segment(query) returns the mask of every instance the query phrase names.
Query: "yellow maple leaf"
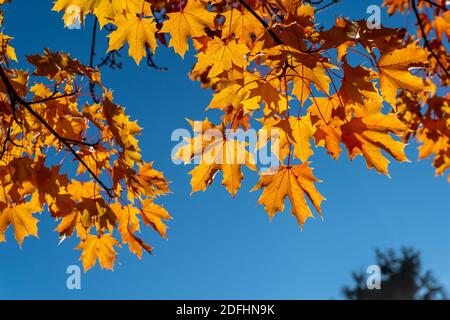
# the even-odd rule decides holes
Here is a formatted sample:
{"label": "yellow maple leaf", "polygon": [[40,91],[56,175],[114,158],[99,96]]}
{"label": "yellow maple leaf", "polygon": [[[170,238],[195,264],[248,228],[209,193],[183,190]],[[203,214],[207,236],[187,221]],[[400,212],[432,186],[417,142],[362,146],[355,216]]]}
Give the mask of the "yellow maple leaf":
{"label": "yellow maple leaf", "polygon": [[268,77],[268,80],[257,73],[251,73],[247,71],[240,75],[242,76],[242,82],[234,81],[227,81],[221,90],[215,93],[207,109],[214,108],[226,111],[230,105],[234,110],[238,110],[241,105],[244,114],[260,109],[263,102],[266,103],[269,108],[282,112],[286,110],[286,95],[279,91],[280,81],[275,77]]}
{"label": "yellow maple leaf", "polygon": [[17,57],[15,51],[15,50],[11,45],[10,47],[9,43],[13,38],[3,34],[4,33],[0,33],[0,43],[2,44],[0,48],[0,50],[1,56],[5,57],[9,59],[17,62]]}
{"label": "yellow maple leaf", "polygon": [[111,22],[116,16],[124,11],[127,7],[127,1],[119,0],[97,0],[93,12],[98,19],[99,24],[101,29],[105,25]]}
{"label": "yellow maple leaf", "polygon": [[424,90],[431,90],[431,87],[424,82],[421,77],[415,76],[410,73],[410,67],[423,65],[427,63],[428,53],[423,48],[419,47],[415,44],[411,44],[406,47],[407,48],[395,50],[381,56],[378,64],[380,76],[380,88],[383,95],[384,99],[394,107],[396,106],[397,93],[399,89],[404,89],[413,92]]}
{"label": "yellow maple leaf", "polygon": [[332,158],[336,160],[338,159],[342,151],[340,146],[341,140],[341,132],[340,128],[346,119],[345,110],[341,110],[342,108],[338,96],[334,95],[331,99],[326,97],[317,97],[311,99],[312,105],[307,109],[315,129],[314,138],[316,146],[324,147]]}
{"label": "yellow maple leaf", "polygon": [[342,134],[342,140],[346,146],[351,160],[358,155],[364,155],[368,168],[374,167],[378,172],[388,175],[388,167],[389,161],[380,150],[383,150],[399,162],[407,162],[408,160],[404,151],[405,144],[400,141],[395,140],[391,135],[391,133],[401,136],[407,130],[404,124],[398,119],[396,114],[392,113],[385,115],[380,112],[382,106],[380,101],[367,101],[363,108],[355,112],[355,117],[341,126]]}
{"label": "yellow maple leaf", "polygon": [[153,168],[152,163],[147,163],[140,166],[139,167],[138,173],[137,177],[139,182],[140,188],[137,189],[140,189],[141,193],[147,196],[152,197],[159,196],[170,192],[168,185],[169,183],[165,177],[164,177],[163,173]]}
{"label": "yellow maple leaf", "polygon": [[104,234],[100,236],[89,234],[76,248],[82,250],[81,259],[85,272],[94,266],[98,257],[98,259],[101,267],[103,268],[112,270],[114,266],[115,259],[117,254],[113,246],[119,246],[119,242],[109,234]]}
{"label": "yellow maple leaf", "polygon": [[327,68],[331,69],[330,64],[322,64],[318,63],[311,67],[304,64],[300,64],[294,68],[289,70],[288,75],[293,77],[293,93],[302,104],[306,101],[306,99],[312,95],[311,84],[318,89],[316,90],[328,95],[330,86],[331,80],[327,72]]}
{"label": "yellow maple leaf", "polygon": [[162,237],[167,238],[166,233],[167,226],[163,222],[162,220],[167,220],[171,219],[171,217],[165,208],[161,206],[154,203],[152,199],[148,198],[143,201],[141,214],[144,222],[147,225],[151,225]]}
{"label": "yellow maple leaf", "polygon": [[130,251],[136,255],[139,259],[142,258],[142,250],[143,246],[148,252],[151,252],[152,248],[144,243],[141,239],[136,236],[135,233],[140,231],[140,222],[138,216],[139,210],[135,207],[131,205],[122,206],[121,204],[116,202],[110,205],[111,208],[115,214],[119,222],[117,228],[121,235],[123,245],[124,244],[128,244]]}
{"label": "yellow maple leaf", "polygon": [[192,193],[205,190],[213,182],[215,175],[219,170],[223,170],[223,179],[222,183],[233,197],[235,196],[240,187],[243,176],[241,169],[244,164],[251,169],[256,170],[255,160],[253,156],[246,148],[248,143],[239,140],[238,137],[225,133],[223,127],[211,127],[208,120],[203,122],[200,134],[193,138],[188,140],[188,144],[180,147],[174,157],[181,160],[187,164],[194,158],[200,158],[199,164],[189,173],[192,177],[191,181]]}
{"label": "yellow maple leaf", "polygon": [[150,15],[145,17],[131,13],[127,13],[118,16],[114,19],[114,23],[117,27],[117,29],[108,35],[109,39],[109,43],[108,52],[118,50],[127,42],[129,47],[128,53],[135,61],[138,66],[142,59],[146,54],[145,46],[148,45],[153,52],[154,52],[157,46],[155,35],[157,31],[156,23],[155,23]]}
{"label": "yellow maple leaf", "polygon": [[216,37],[209,42],[205,53],[201,52],[197,55],[198,61],[196,68],[201,69],[207,67],[211,67],[211,68],[208,74],[209,77],[214,77],[225,71],[231,70],[235,66],[241,68],[245,68],[247,62],[245,57],[249,50],[246,45],[238,43],[234,40],[228,41],[222,41],[220,38]]}
{"label": "yellow maple leaf", "polygon": [[100,190],[97,184],[96,185],[93,181],[81,182],[76,180],[72,180],[67,189],[70,194],[75,201],[82,201],[84,197],[85,198],[97,199],[103,197],[99,194]]}
{"label": "yellow maple leaf", "polygon": [[321,214],[321,202],[325,199],[316,189],[314,182],[321,182],[313,176],[309,163],[304,163],[300,165],[288,166],[282,166],[274,168],[262,174],[259,183],[254,187],[252,191],[264,189],[257,203],[264,205],[265,209],[272,220],[276,213],[284,211],[285,203],[285,198],[288,197],[291,203],[292,213],[297,219],[301,228],[306,220],[313,216],[306,199],[307,198],[311,201],[316,210]]}
{"label": "yellow maple leaf", "polygon": [[282,133],[280,136],[280,148],[284,148],[289,149],[291,143],[294,148],[294,155],[304,163],[313,153],[310,142],[315,130],[311,123],[310,117],[311,116],[307,115],[302,117],[288,117],[278,122],[275,127],[282,129]]}
{"label": "yellow maple leaf", "polygon": [[188,0],[186,6],[182,8],[177,12],[172,12],[167,14],[169,19],[165,21],[160,32],[163,33],[169,33],[171,37],[169,44],[170,47],[173,47],[176,53],[183,57],[188,48],[188,37],[199,37],[205,34],[205,27],[214,27],[214,18],[217,14],[207,10],[207,6],[200,0]]}
{"label": "yellow maple leaf", "polygon": [[30,235],[38,237],[38,231],[37,224],[39,220],[33,217],[33,213],[41,212],[42,208],[36,201],[32,200],[31,201],[10,207],[9,206],[2,210],[0,214],[0,243],[5,241],[4,233],[11,224],[13,226],[15,239],[16,239],[20,246],[22,245],[24,238]]}
{"label": "yellow maple leaf", "polygon": [[55,231],[59,232],[61,237],[62,236],[66,236],[70,237],[72,235],[78,221],[79,217],[79,212],[75,210],[74,211],[62,217],[61,221],[57,227],[56,226]]}
{"label": "yellow maple leaf", "polygon": [[238,40],[239,43],[246,43],[251,40],[253,34],[257,36],[264,30],[264,28],[254,15],[247,10],[244,9],[240,10],[231,7],[231,9],[225,12],[223,15],[225,18],[225,22],[223,26],[222,35],[224,37],[230,37],[230,35],[234,34]]}
{"label": "yellow maple leaf", "polygon": [[56,0],[52,9],[52,10],[57,12],[64,11],[63,20],[66,27],[73,25],[77,19],[79,23],[84,23],[84,19],[86,15],[92,10],[97,0]]}
{"label": "yellow maple leaf", "polygon": [[240,188],[243,177],[241,169],[244,163],[251,169],[256,170],[255,162],[252,155],[246,149],[246,143],[224,137],[216,139],[213,143],[207,145],[203,151],[202,156],[202,162],[193,170],[189,173],[192,177],[191,182],[192,192],[203,191],[212,183],[216,172],[219,170],[223,170],[223,178],[222,183],[226,188],[230,194],[234,197]]}

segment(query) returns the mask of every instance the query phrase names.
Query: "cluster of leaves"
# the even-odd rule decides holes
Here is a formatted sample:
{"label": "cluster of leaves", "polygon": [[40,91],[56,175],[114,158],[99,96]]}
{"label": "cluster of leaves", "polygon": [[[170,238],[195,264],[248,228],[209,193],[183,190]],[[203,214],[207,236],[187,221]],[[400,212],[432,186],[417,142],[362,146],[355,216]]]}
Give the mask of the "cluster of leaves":
{"label": "cluster of leaves", "polygon": [[[207,109],[218,109],[223,113],[216,123],[204,119],[200,128],[193,128],[197,135],[178,150],[176,157],[187,163],[200,157],[200,161],[191,173],[192,192],[207,190],[221,170],[223,174],[222,183],[234,198],[244,177],[241,168],[258,169],[247,144],[236,141],[228,132],[251,129],[280,132],[278,156],[281,164],[262,174],[254,190],[263,190],[259,200],[271,217],[284,210],[286,197],[290,200],[292,213],[301,226],[313,215],[310,203],[320,215],[323,197],[316,188],[317,179],[312,173],[309,160],[317,148],[324,148],[332,158],[337,160],[345,148],[351,160],[362,155],[368,167],[388,175],[389,157],[401,162],[408,161],[404,149],[407,141],[415,136],[422,144],[420,158],[434,155],[438,175],[449,169],[449,96],[440,95],[448,86],[448,58],[449,16],[444,0],[385,0],[389,13],[413,11],[417,14],[419,34],[409,34],[406,30],[389,28],[369,29],[365,21],[350,21],[340,17],[334,26],[326,30],[317,25],[315,9],[309,4],[323,1],[274,0],[56,0],[52,10],[64,13],[64,23],[68,26],[93,14],[101,27],[109,31],[109,52],[113,53],[128,45],[128,54],[139,64],[144,57],[154,54],[158,46],[169,46],[182,58],[192,46],[197,58],[189,77],[215,93]],[[88,269],[99,256],[101,265],[111,267],[115,256],[113,245],[117,244],[110,234],[115,226],[122,234],[122,239],[136,255],[149,248],[134,233],[139,230],[138,214],[164,236],[165,228],[161,220],[170,218],[166,211],[152,202],[153,198],[168,191],[166,181],[162,175],[141,161],[135,136],[141,129],[124,115],[123,109],[112,102],[112,96],[101,84],[97,71],[83,66],[66,55],[46,52],[43,56],[31,56],[28,60],[38,68],[33,75],[46,78],[45,83],[38,83],[27,89],[28,73],[7,68],[14,54],[9,44],[10,38],[3,36],[3,90],[2,125],[6,170],[19,176],[5,179],[3,186],[8,192],[3,202],[10,218],[12,209],[21,204],[34,208],[15,212],[31,212],[45,203],[54,217],[63,219],[58,229],[62,235],[70,235],[75,228],[82,239],[83,261]],[[50,148],[73,155],[79,164],[78,174],[88,173],[90,181],[80,182],[59,174],[59,166],[45,167],[42,159]],[[103,100],[78,110],[79,86],[76,82],[81,76],[102,89]],[[19,158],[30,159],[27,171],[12,162]],[[273,142],[264,134],[260,134],[258,148]],[[49,173],[32,179],[41,165]],[[9,218],[0,224],[0,231],[13,221],[20,221]],[[210,128],[222,134],[204,138]],[[101,182],[103,177],[112,179],[110,188]],[[96,235],[86,235],[95,225]],[[243,161],[236,160],[236,153],[244,155]],[[121,196],[126,194],[128,203],[122,203]],[[39,182],[44,176],[51,181]],[[28,233],[29,227],[18,227]],[[95,138],[94,128],[100,137]]]}
{"label": "cluster of leaves", "polygon": [[[171,217],[163,207],[154,203],[154,199],[169,192],[168,183],[163,174],[142,160],[137,138],[142,129],[125,114],[124,108],[114,103],[112,93],[101,84],[99,72],[82,64],[67,54],[45,50],[42,55],[31,55],[27,57],[28,62],[35,67],[32,73],[11,67],[17,60],[15,51],[10,45],[11,37],[0,33],[2,44],[0,51],[0,132],[0,242],[5,241],[5,232],[11,226],[15,237],[20,246],[26,236],[38,236],[37,214],[47,210],[59,223],[56,229],[62,239],[76,234],[81,241],[77,248],[82,250],[81,258],[85,271],[95,265],[97,258],[102,268],[112,269],[117,255],[115,247],[121,246],[114,234],[115,229],[120,234],[122,244],[128,244],[130,251],[141,258],[143,250],[151,252],[152,248],[137,236],[142,222],[157,231],[162,237],[166,237],[166,227],[164,221]],[[83,88],[91,82],[102,89],[102,102],[90,104]]]}
{"label": "cluster of leaves", "polygon": [[[406,124],[410,131],[405,137],[405,143],[415,137],[421,144],[419,151],[419,158],[423,159],[433,156],[437,175],[443,175],[450,167],[450,94],[447,89],[450,84],[450,55],[448,51],[450,36],[450,11],[447,7],[449,1],[432,1],[422,0],[418,1],[400,0],[384,0],[389,9],[388,13],[392,15],[396,13],[414,15],[417,21],[417,31],[415,36],[423,42],[429,56],[427,74],[434,82],[438,88],[437,94],[431,96],[417,92],[402,91],[399,96],[396,105],[401,120]],[[450,181],[450,174],[447,179]]]}
{"label": "cluster of leaves", "polygon": [[[82,1],[80,19],[91,13],[95,15],[101,26],[112,23],[115,27],[109,36],[109,50],[118,50],[127,42],[130,56],[139,64],[148,49],[153,53],[158,44],[167,45],[182,57],[189,48],[189,38],[197,52],[190,78],[199,80],[204,88],[211,88],[215,92],[208,108],[223,110],[223,115],[218,125],[205,120],[198,135],[212,128],[224,133],[219,137],[198,143],[199,137],[195,137],[175,155],[187,163],[201,155],[218,161],[201,161],[191,173],[192,192],[203,190],[212,184],[218,171],[223,171],[223,183],[232,196],[236,194],[243,178],[242,166],[257,169],[249,156],[246,161],[239,162],[223,159],[230,152],[245,149],[246,145],[229,138],[225,130],[248,130],[252,125],[265,130],[281,129],[279,158],[282,164],[263,175],[255,188],[264,190],[259,200],[271,217],[284,209],[286,196],[290,199],[292,211],[301,225],[313,215],[308,204],[309,200],[319,213],[323,196],[317,191],[309,160],[317,147],[324,147],[332,158],[338,159],[344,146],[350,157],[363,156],[369,168],[375,168],[379,173],[388,174],[388,155],[400,162],[408,161],[403,149],[409,136],[418,133],[420,142],[427,138],[423,148],[440,156],[444,150],[444,159],[435,160],[441,174],[448,166],[448,131],[436,133],[439,142],[430,147],[430,131],[420,124],[422,132],[411,130],[410,121],[400,121],[409,117],[402,102],[409,96],[417,109],[419,98],[440,110],[446,110],[448,98],[438,97],[434,77],[439,73],[442,87],[449,79],[439,71],[439,65],[430,61],[431,53],[403,30],[385,28],[370,30],[364,21],[349,21],[340,17],[331,29],[323,30],[316,24],[314,8],[303,1],[281,0],[233,0],[129,1]],[[68,25],[75,18],[67,13],[68,5],[81,4],[75,0],[60,0],[55,3],[55,11],[66,10],[65,21]],[[387,0],[390,14],[398,9],[403,10],[407,1]],[[448,34],[447,20],[444,16],[439,23],[437,35]],[[441,114],[439,120],[448,128],[448,113]],[[211,155],[212,145],[219,146],[222,151]],[[431,7],[430,3],[420,0],[419,7]],[[267,139],[260,139],[259,146],[269,143]],[[434,8],[437,15],[444,11],[438,6]],[[357,66],[352,65],[350,61],[359,61]],[[431,123],[432,130],[439,130]]]}

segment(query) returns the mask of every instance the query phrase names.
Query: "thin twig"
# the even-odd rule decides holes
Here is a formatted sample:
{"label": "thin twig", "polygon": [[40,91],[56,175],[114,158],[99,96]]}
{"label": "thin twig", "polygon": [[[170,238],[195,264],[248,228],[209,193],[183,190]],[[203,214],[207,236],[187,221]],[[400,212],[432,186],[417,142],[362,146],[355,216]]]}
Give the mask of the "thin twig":
{"label": "thin twig", "polygon": [[239,0],[239,1],[243,7],[249,11],[268,31],[268,32],[274,40],[278,45],[283,45],[283,43],[281,39],[278,36],[269,26],[265,20],[261,17],[243,0]]}
{"label": "thin twig", "polygon": [[436,1],[428,0],[423,0],[426,2],[432,5],[433,6],[434,6],[445,11],[449,10],[448,9],[445,4],[443,5],[440,4],[435,2]]}
{"label": "thin twig", "polygon": [[146,46],[147,60],[147,66],[151,68],[153,68],[158,71],[166,71],[169,69],[166,67],[161,67],[156,64],[153,58],[153,54],[151,50],[148,46]]}
{"label": "thin twig", "polygon": [[431,53],[439,65],[446,75],[448,77],[450,77],[450,76],[449,72],[440,60],[437,54],[435,53],[430,44],[426,34],[425,28],[420,17],[415,0],[411,0],[413,10],[417,19],[418,24],[420,28],[422,36],[424,40],[425,45]]}
{"label": "thin twig", "polygon": [[74,92],[57,96],[56,95],[52,95],[49,97],[43,99],[32,101],[29,102],[30,105],[38,104],[47,102],[59,99],[73,96],[78,94],[79,92],[78,88],[77,90],[74,91]]}
{"label": "thin twig", "polygon": [[[96,16],[94,19],[91,44],[90,58],[90,62],[89,67],[94,68],[95,47],[96,41],[96,35],[98,20]],[[100,99],[96,96],[95,91],[96,84],[92,81],[90,81],[89,85],[91,97],[95,103],[99,103]]]}

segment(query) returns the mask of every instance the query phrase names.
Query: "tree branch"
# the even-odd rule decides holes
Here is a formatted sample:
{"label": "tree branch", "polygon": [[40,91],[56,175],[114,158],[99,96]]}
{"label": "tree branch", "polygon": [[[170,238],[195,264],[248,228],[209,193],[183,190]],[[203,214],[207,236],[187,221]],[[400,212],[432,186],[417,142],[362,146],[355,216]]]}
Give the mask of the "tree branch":
{"label": "tree branch", "polygon": [[31,105],[48,102],[62,98],[69,97],[73,96],[79,93],[79,91],[78,89],[74,91],[74,92],[57,96],[55,95],[54,94],[46,98],[38,100],[27,102]]}
{"label": "tree branch", "polygon": [[433,56],[439,65],[446,75],[448,77],[450,77],[449,71],[448,71],[440,60],[438,55],[435,53],[430,44],[426,34],[425,28],[420,17],[419,13],[415,0],[411,0],[413,10],[415,14],[418,24],[420,28],[423,39],[424,39],[424,43],[427,48]]}
{"label": "tree branch", "polygon": [[[14,109],[14,105],[18,103],[24,107],[28,111],[61,143],[68,148],[68,149],[73,155],[86,169],[90,174],[99,184],[107,193],[110,197],[114,197],[114,194],[112,193],[112,189],[107,187],[77,153],[72,146],[74,144],[85,144],[85,143],[73,140],[65,138],[59,135],[32,107],[29,102],[25,101],[20,96],[15,90],[11,83],[2,66],[0,66],[0,77],[5,85],[12,104],[12,108]],[[8,136],[6,140],[8,140]]]}
{"label": "tree branch", "polygon": [[423,0],[426,2],[432,5],[445,11],[446,11],[449,9],[445,6],[447,5],[442,5],[432,0]]}
{"label": "tree branch", "polygon": [[[90,62],[89,67],[94,68],[95,47],[96,41],[96,35],[98,20],[96,16],[94,19],[93,27],[91,44],[90,57]],[[95,103],[99,103],[100,99],[96,96],[95,92],[95,88],[96,84],[94,82],[90,81],[89,85],[91,97]]]}
{"label": "tree branch", "polygon": [[243,0],[238,0],[240,4],[252,14],[268,31],[268,32],[274,40],[278,45],[283,45],[283,43],[281,39],[278,36],[269,26],[265,20],[261,17]]}
{"label": "tree branch", "polygon": [[[243,0],[238,0],[240,4],[252,14],[264,27],[277,44],[278,45],[284,45],[283,41],[281,39],[271,28],[265,20],[261,17]],[[303,53],[313,53],[319,51],[321,50],[312,50],[312,48],[310,48],[305,51],[304,52],[301,48],[297,48]]]}

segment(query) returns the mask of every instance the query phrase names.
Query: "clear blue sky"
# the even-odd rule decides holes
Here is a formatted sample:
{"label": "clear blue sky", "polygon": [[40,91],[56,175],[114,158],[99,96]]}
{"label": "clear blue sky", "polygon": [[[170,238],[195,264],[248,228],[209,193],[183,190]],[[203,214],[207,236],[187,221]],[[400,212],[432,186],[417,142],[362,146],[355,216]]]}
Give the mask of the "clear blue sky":
{"label": "clear blue sky", "polygon": [[[310,220],[300,232],[295,218],[287,211],[270,222],[262,207],[256,205],[259,193],[248,193],[258,178],[248,171],[242,189],[233,201],[218,181],[209,191],[191,196],[187,172],[193,168],[175,166],[169,158],[173,144],[170,139],[173,129],[186,127],[185,117],[199,120],[205,117],[205,110],[212,93],[201,89],[198,83],[190,81],[187,76],[193,61],[189,54],[183,61],[170,50],[159,48],[156,57],[158,63],[169,68],[168,72],[159,72],[142,66],[138,68],[131,59],[123,57],[124,69],[116,71],[103,69],[104,83],[114,90],[116,101],[127,107],[127,111],[144,128],[141,144],[146,161],[154,161],[157,168],[163,170],[172,183],[173,194],[161,199],[173,216],[168,233],[170,240],[162,240],[153,234],[145,237],[155,248],[155,255],[145,255],[141,261],[129,253],[127,247],[120,249],[115,272],[101,271],[98,266],[82,276],[82,291],[66,290],[66,267],[78,263],[79,252],[73,249],[78,239],[67,240],[57,247],[58,235],[53,230],[57,224],[47,215],[40,216],[39,231],[40,239],[27,238],[20,250],[10,231],[7,235],[8,242],[0,244],[0,298],[55,298],[62,299],[85,298],[181,298],[274,298],[293,299],[316,298],[321,299],[340,298],[340,287],[351,282],[350,271],[373,264],[373,248],[398,248],[404,244],[422,250],[425,267],[431,268],[442,283],[450,289],[450,213],[449,206],[450,188],[445,178],[436,178],[430,161],[417,162],[417,145],[408,145],[407,151],[412,163],[390,165],[391,179],[368,170],[361,157],[350,163],[345,155],[338,163],[319,150],[313,158],[314,173],[325,182],[317,187],[329,200],[323,204],[324,220]],[[4,32],[16,38],[13,43],[22,62],[26,54],[39,53],[46,47],[55,50],[62,49],[88,64],[92,20],[88,21],[85,30],[64,30],[60,15],[50,11],[51,1],[14,0],[7,8]],[[379,1],[345,0],[342,4],[319,15],[319,20],[329,25],[339,13],[355,19],[365,19],[367,6]],[[413,18],[392,20],[383,15],[385,25],[413,23]],[[100,35],[99,56],[104,52],[106,40]]]}

